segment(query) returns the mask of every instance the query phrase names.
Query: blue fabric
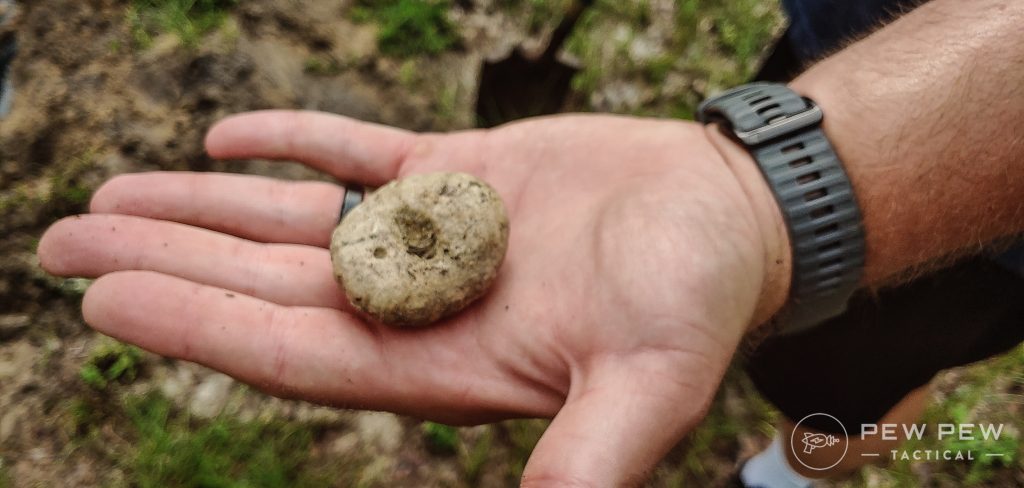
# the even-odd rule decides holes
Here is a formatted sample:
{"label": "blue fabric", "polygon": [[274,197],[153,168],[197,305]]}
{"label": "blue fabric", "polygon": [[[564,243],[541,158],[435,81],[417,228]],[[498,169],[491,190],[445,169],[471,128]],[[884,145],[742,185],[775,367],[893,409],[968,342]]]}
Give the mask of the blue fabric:
{"label": "blue fabric", "polygon": [[[9,67],[14,57],[17,47],[13,36],[5,35],[0,36],[0,118],[5,117],[10,108],[11,100],[13,94],[13,89],[9,77]],[[12,2],[9,0],[0,0],[0,32],[3,32],[2,25],[10,19],[3,12],[9,11],[8,9],[12,8]]]}
{"label": "blue fabric", "polygon": [[[867,34],[876,27],[924,2],[917,0],[783,0],[782,3],[790,18],[790,28],[787,34],[791,48],[801,61],[805,63],[824,56],[842,47],[845,42]],[[1024,276],[1024,238],[1021,244],[994,259],[997,263]]]}
{"label": "blue fabric", "polygon": [[799,57],[804,61],[813,60],[839,48],[848,40],[855,39],[869,32],[879,25],[894,18],[901,12],[910,9],[921,1],[879,0],[783,0],[783,4],[790,17],[790,27],[789,34],[792,46]]}

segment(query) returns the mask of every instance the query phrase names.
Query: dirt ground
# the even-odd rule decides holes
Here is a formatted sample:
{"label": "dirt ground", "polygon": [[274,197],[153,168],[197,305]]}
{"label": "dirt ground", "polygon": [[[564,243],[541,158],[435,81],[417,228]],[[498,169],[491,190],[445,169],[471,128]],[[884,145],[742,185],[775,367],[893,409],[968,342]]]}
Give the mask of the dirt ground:
{"label": "dirt ground", "polygon": [[[86,211],[90,193],[112,174],[151,170],[230,171],[293,178],[324,178],[298,165],[252,161],[213,161],[204,154],[201,141],[209,125],[227,114],[263,108],[299,108],[327,111],[420,131],[441,131],[473,127],[478,80],[483,60],[500,58],[516,45],[541,46],[555,24],[551,18],[526,17],[531,7],[501,7],[502,1],[459,2],[451,13],[462,42],[445,52],[428,57],[396,58],[380,54],[375,24],[353,21],[351,1],[240,1],[223,24],[189,47],[172,33],[158,34],[143,48],[129,14],[129,2],[109,0],[34,0],[24,3],[18,31],[20,50],[14,69],[16,96],[12,114],[0,122],[0,486],[147,486],[144,463],[131,461],[147,448],[146,433],[126,405],[153,393],[167,399],[189,433],[228,416],[246,424],[280,422],[309,433],[302,458],[289,473],[306,473],[310,486],[512,486],[544,423],[521,421],[458,430],[452,448],[416,420],[381,414],[340,411],[270,398],[199,366],[126,351],[83,325],[78,305],[88,281],[52,278],[39,270],[35,249],[42,231],[57,218]],[[563,110],[595,110],[661,116],[686,116],[702,95],[747,76],[761,48],[739,63],[708,41],[691,41],[685,53],[676,51],[680,39],[673,33],[676,1],[641,2],[653,12],[639,31],[623,30],[633,14],[625,9],[585,19],[564,58],[581,67]],[[759,399],[742,375],[731,374],[706,425],[672,453],[652,481],[653,486],[708,485],[725,478],[738,458],[756,451],[770,440],[775,413]],[[868,470],[849,486],[917,485],[954,486],[968,468],[916,463],[900,475]],[[985,395],[1005,395],[1011,419],[1020,431],[1021,378],[986,377]],[[978,482],[977,486],[1024,486],[1019,463]],[[106,373],[123,357],[129,371],[99,385],[83,371],[91,364]],[[777,7],[771,3],[748,15],[773,19],[752,45],[766,45],[765,36],[778,31]],[[938,398],[956,397],[959,378],[974,374],[956,372],[945,378]],[[719,23],[695,17],[696,36],[711,37]]]}

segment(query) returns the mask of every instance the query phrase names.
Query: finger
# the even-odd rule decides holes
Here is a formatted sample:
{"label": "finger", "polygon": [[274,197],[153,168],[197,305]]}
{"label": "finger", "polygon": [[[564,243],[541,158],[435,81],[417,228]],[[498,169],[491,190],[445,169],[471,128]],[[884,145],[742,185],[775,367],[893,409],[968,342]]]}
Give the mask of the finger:
{"label": "finger", "polygon": [[261,244],[206,230],[180,224],[122,215],[87,215],[64,219],[53,225],[40,240],[38,253],[42,267],[54,275],[94,277],[117,271],[130,270],[155,271],[261,298],[278,304],[350,309],[348,303],[334,279],[328,250],[306,246]]}
{"label": "finger", "polygon": [[157,172],[122,175],[113,178],[100,187],[93,196],[90,206],[91,212],[125,214],[178,222],[214,230],[261,242],[291,243],[327,247],[332,231],[337,224],[345,189],[337,185],[321,182],[290,182],[264,177],[210,173]]}
{"label": "finger", "polygon": [[610,364],[586,380],[578,392],[572,393],[541,439],[528,462],[522,481],[523,487],[574,486],[604,487],[641,486],[659,461],[685,434],[703,414],[707,400],[711,398],[713,389],[680,381],[679,372],[703,370],[652,367],[627,363]]}
{"label": "finger", "polygon": [[374,367],[385,371],[388,365],[379,355],[379,345],[366,326],[347,314],[333,309],[284,307],[248,296],[152,272],[127,271],[105,275],[94,282],[83,297],[83,314],[87,323],[98,331],[162,355],[197,362],[279,395],[328,396],[359,401],[360,392],[377,389],[373,375],[362,374]]}
{"label": "finger", "polygon": [[403,160],[411,149],[416,139],[416,134],[398,129],[359,121],[350,118],[322,113],[295,111],[262,111],[228,117],[213,127],[206,137],[207,152],[214,158],[254,158],[284,160],[296,160],[346,181],[352,181],[372,185],[380,185],[397,177]]}
{"label": "finger", "polygon": [[139,346],[158,354],[196,362],[221,371],[278,396],[295,397],[343,407],[393,411],[452,423],[479,422],[507,416],[510,412],[541,413],[552,403],[548,395],[526,389],[497,369],[476,345],[476,335],[461,333],[454,327],[438,327],[422,331],[401,331],[362,323],[349,314],[334,309],[281,306],[225,290],[151,272],[128,271],[105,275],[94,282],[83,299],[85,321],[102,333]]}

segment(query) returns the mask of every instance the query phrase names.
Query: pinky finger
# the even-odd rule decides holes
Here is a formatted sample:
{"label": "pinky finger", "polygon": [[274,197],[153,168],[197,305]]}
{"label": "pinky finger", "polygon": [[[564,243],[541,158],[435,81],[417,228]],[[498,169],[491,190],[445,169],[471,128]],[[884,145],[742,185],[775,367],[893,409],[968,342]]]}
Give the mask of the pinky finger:
{"label": "pinky finger", "polygon": [[380,395],[374,376],[356,373],[383,368],[375,336],[368,331],[370,326],[343,312],[327,308],[285,307],[245,295],[154,272],[127,271],[108,274],[98,279],[88,290],[83,300],[83,312],[86,322],[98,331],[161,355],[196,362],[221,371],[275,395],[306,398],[326,402],[364,403]]}

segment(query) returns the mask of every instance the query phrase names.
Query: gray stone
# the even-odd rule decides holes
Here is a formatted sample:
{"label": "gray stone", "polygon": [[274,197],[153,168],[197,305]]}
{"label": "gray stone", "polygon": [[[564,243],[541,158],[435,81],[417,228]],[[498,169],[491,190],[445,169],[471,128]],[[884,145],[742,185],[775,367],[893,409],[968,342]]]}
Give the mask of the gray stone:
{"label": "gray stone", "polygon": [[10,314],[6,315],[0,315],[0,341],[7,340],[14,338],[21,334],[28,329],[31,323],[31,317],[26,314]]}
{"label": "gray stone", "polygon": [[331,251],[335,274],[353,305],[385,324],[409,327],[424,326],[459,312],[484,294],[494,282],[507,248],[509,225],[504,205],[496,191],[484,182],[467,174],[455,173],[434,173],[412,176],[391,182],[370,195],[364,202],[349,213],[332,234]]}
{"label": "gray stone", "polygon": [[358,415],[355,420],[354,425],[359,437],[364,443],[375,446],[384,452],[391,452],[397,450],[401,445],[404,433],[404,429],[397,417],[392,414],[377,412],[366,412]]}
{"label": "gray stone", "polygon": [[7,347],[0,349],[0,383],[19,385],[23,384],[31,379],[33,366],[38,357],[37,349],[29,344],[25,341],[18,341]]}
{"label": "gray stone", "polygon": [[[178,402],[185,397],[194,384],[195,380],[194,374],[189,369],[182,367],[173,367],[162,371],[157,379],[157,384],[159,389],[162,394],[173,401]],[[183,402],[178,404],[183,405]]]}
{"label": "gray stone", "polygon": [[15,405],[5,409],[6,410],[0,417],[0,444],[2,444],[14,435],[25,418],[28,410],[24,405]]}
{"label": "gray stone", "polygon": [[219,415],[223,410],[228,400],[231,388],[234,383],[233,379],[225,375],[218,373],[214,373],[209,376],[200,383],[196,388],[189,406],[189,409],[192,414],[200,418],[213,418]]}

